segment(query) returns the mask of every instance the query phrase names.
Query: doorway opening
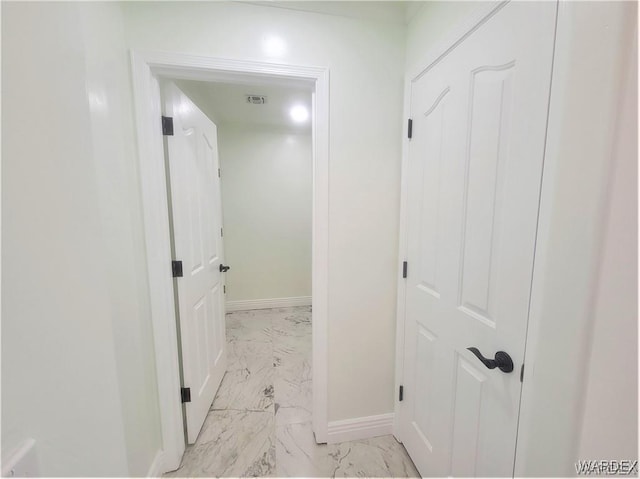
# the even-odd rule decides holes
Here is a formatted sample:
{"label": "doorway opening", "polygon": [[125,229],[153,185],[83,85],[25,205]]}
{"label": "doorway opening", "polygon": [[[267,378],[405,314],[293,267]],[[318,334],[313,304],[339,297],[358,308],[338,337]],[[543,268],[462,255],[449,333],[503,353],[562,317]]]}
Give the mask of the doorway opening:
{"label": "doorway opening", "polygon": [[[291,426],[312,441],[311,227],[312,207],[312,147],[311,130],[312,88],[288,86],[169,80],[161,82],[164,123],[172,125],[163,132],[173,259],[181,265],[174,281],[184,423],[187,447],[177,475],[242,475],[250,470],[252,474],[268,475],[276,469],[274,438],[283,436]],[[204,446],[209,452],[205,458],[200,452]]]}
{"label": "doorway opening", "polygon": [[[308,296],[299,296],[272,298],[271,306],[289,306],[294,308],[292,316],[299,317],[307,306],[312,330],[312,428],[316,443],[326,442],[327,424],[327,308],[328,186],[328,70],[320,68],[270,64],[155,52],[132,52],[133,76],[145,228],[150,294],[163,444],[157,468],[164,472],[178,469],[185,449],[184,424],[182,408],[179,340],[176,328],[176,303],[173,293],[171,227],[167,213],[170,204],[166,184],[166,173],[161,123],[162,109],[161,82],[168,80],[181,83],[192,81],[244,86],[248,95],[260,97],[259,87],[306,91],[310,97],[309,117],[311,153],[311,295],[314,308],[300,303],[310,302]],[[229,310],[259,306],[256,300],[237,298],[229,300]],[[299,304],[282,304],[282,299],[295,300]]]}

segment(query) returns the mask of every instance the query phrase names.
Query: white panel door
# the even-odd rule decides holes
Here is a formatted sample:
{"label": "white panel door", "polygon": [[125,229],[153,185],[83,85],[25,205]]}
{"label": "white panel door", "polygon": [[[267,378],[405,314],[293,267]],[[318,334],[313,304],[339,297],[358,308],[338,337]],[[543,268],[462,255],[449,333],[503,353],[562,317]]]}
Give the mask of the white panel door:
{"label": "white panel door", "polygon": [[226,369],[225,310],[222,264],[223,256],[221,222],[222,214],[216,125],[190,101],[188,97],[171,82],[164,86],[165,115],[173,118],[174,136],[166,136],[169,187],[175,259],[182,261],[183,276],[176,278],[183,379],[184,386],[190,389],[191,401],[185,404],[185,409],[188,443],[194,443],[214,398]]}
{"label": "white panel door", "polygon": [[[412,139],[409,144],[407,259],[408,263],[403,374],[404,399],[400,404],[401,438],[422,476],[512,476],[521,386],[520,371],[523,362],[534,255],[555,31],[556,2],[521,2],[502,7],[411,84]],[[469,350],[471,346],[492,361],[497,351],[506,351],[514,363],[511,373],[488,368]]]}

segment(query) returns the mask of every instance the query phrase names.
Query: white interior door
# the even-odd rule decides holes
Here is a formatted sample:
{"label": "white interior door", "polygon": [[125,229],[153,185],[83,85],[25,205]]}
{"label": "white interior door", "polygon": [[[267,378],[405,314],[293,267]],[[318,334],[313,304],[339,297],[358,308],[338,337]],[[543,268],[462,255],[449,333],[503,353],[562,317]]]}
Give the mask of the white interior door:
{"label": "white interior door", "polygon": [[216,125],[191,102],[189,98],[171,82],[163,88],[165,115],[173,118],[173,135],[167,137],[168,174],[175,259],[182,261],[183,276],[176,278],[183,380],[184,387],[190,389],[190,402],[185,402],[185,408],[188,443],[194,444],[226,369],[225,312],[223,277],[221,270],[223,251],[221,223],[222,214]]}
{"label": "white interior door", "polygon": [[[404,399],[400,404],[401,438],[422,476],[512,476],[513,470],[521,387],[520,370],[523,362],[534,255],[555,31],[556,2],[526,2],[506,4],[411,83],[412,138],[409,144],[406,307],[403,373]],[[499,351],[507,352],[514,364],[511,373],[486,367],[468,348],[474,347],[489,360]]]}

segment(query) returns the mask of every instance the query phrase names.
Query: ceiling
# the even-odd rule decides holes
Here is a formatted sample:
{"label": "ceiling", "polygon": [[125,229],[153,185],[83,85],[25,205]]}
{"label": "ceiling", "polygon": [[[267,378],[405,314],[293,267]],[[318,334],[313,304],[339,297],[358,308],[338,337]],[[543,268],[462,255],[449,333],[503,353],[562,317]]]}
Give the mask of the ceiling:
{"label": "ceiling", "polygon": [[413,15],[426,2],[422,1],[403,1],[397,0],[393,1],[320,1],[310,0],[282,1],[272,0],[264,1],[238,0],[242,3],[250,3],[256,5],[288,9],[355,18],[365,20],[403,24],[408,24]]}
{"label": "ceiling", "polygon": [[[311,90],[293,85],[264,85],[260,86],[180,80],[175,83],[216,123],[226,123],[260,125],[295,131],[311,131],[311,123],[296,124],[290,119],[289,110],[294,105],[303,105],[311,112]],[[250,1],[238,0],[238,2],[269,7],[311,12],[322,14],[349,17],[372,21],[406,24],[426,2],[420,1],[316,1],[312,0],[284,1],[271,0],[265,1]],[[247,94],[266,96],[268,101],[263,105],[254,105],[246,102]]]}
{"label": "ceiling", "polygon": [[[273,85],[245,85],[181,80],[176,82],[181,89],[188,95],[195,104],[217,124],[226,123],[266,126],[300,132],[311,132],[311,123],[310,119],[303,123],[296,123],[291,119],[290,110],[293,106],[302,105],[311,113],[311,90],[298,87]],[[247,104],[246,95],[257,95],[266,97],[266,103],[261,105]]]}

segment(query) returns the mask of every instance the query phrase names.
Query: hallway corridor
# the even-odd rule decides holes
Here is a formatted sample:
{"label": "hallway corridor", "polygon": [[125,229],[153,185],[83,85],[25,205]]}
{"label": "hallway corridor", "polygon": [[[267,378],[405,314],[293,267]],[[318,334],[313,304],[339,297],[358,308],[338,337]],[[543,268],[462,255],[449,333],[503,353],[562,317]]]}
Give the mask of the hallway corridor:
{"label": "hallway corridor", "polygon": [[227,314],[228,369],[196,443],[187,447],[180,469],[165,476],[170,477],[236,476],[241,477],[418,477],[417,471],[402,446],[391,435],[331,445],[316,445],[311,428],[312,387],[311,374],[311,313],[309,307],[285,308],[235,312]]}

